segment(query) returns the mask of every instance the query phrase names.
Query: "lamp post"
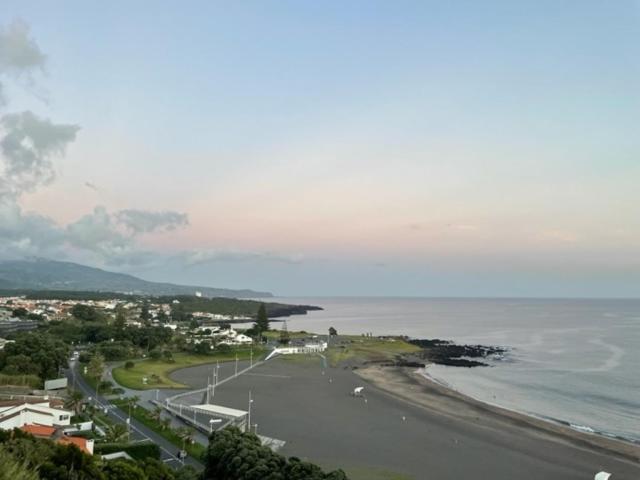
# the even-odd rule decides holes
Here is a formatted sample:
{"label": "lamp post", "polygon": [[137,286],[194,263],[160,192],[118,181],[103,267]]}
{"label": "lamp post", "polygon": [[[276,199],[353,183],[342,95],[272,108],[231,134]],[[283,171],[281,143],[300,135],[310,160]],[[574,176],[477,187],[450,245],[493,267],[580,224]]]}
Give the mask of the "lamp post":
{"label": "lamp post", "polygon": [[253,364],[253,352],[251,347],[250,352],[250,368],[252,368]]}
{"label": "lamp post", "polygon": [[247,431],[250,432],[251,432],[251,413],[252,405],[253,401],[251,393],[251,389],[249,392],[248,412],[248,416],[247,423],[248,421],[247,427]]}
{"label": "lamp post", "polygon": [[210,433],[213,433],[213,425],[222,422],[222,419],[211,419],[209,420],[210,428]]}
{"label": "lamp post", "polygon": [[233,375],[237,377],[238,373],[238,355],[236,351],[235,358],[235,375]]}

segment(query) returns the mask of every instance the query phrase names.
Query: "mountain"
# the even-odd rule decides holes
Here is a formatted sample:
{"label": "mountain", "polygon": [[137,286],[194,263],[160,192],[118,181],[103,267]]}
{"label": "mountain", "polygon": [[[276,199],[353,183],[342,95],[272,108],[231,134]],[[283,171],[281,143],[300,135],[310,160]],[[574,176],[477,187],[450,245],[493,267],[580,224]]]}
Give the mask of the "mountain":
{"label": "mountain", "polygon": [[46,290],[87,291],[94,291],[157,295],[194,295],[197,290],[207,297],[226,297],[245,298],[272,297],[272,293],[254,291],[246,289],[238,290],[197,286],[181,285],[147,281],[131,275],[113,272],[69,262],[56,261],[44,259],[0,261],[0,289]]}

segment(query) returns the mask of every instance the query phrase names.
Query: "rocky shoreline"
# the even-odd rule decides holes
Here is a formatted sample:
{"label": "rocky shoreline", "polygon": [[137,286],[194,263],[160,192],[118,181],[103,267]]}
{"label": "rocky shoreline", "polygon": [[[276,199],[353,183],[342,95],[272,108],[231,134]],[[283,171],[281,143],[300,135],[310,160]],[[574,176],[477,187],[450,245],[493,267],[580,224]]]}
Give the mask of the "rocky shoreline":
{"label": "rocky shoreline", "polygon": [[415,339],[408,342],[421,348],[421,351],[414,355],[430,363],[460,367],[472,367],[489,366],[489,364],[477,359],[500,358],[507,352],[506,348],[498,346],[472,345],[459,345],[447,340],[435,339]]}

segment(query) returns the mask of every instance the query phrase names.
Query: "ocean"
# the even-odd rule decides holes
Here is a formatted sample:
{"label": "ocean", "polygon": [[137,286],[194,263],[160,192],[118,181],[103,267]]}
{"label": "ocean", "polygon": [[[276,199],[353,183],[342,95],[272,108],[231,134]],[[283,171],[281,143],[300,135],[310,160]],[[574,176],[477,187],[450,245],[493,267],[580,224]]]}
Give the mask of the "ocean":
{"label": "ocean", "polygon": [[515,299],[350,298],[275,298],[277,302],[316,305],[325,310],[287,318],[288,329],[324,333],[332,326],[345,335],[369,332],[374,334],[407,335],[413,338],[438,338],[473,344],[500,345],[510,349],[504,360],[491,360],[491,367],[469,369],[443,366],[431,366],[426,370],[429,376],[469,396],[516,411],[567,424],[579,430],[620,437],[640,442],[640,300]]}

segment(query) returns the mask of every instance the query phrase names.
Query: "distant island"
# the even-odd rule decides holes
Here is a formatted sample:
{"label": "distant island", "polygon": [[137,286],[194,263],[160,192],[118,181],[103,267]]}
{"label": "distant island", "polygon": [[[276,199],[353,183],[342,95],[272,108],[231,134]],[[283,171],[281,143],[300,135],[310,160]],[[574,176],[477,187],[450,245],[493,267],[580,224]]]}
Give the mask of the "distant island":
{"label": "distant island", "polygon": [[7,290],[24,290],[41,291],[45,290],[113,292],[118,293],[163,296],[161,295],[193,295],[197,293],[204,297],[262,298],[272,297],[273,293],[246,289],[230,289],[201,286],[181,285],[169,283],[147,281],[131,275],[112,272],[71,262],[65,262],[39,258],[25,260],[0,261],[0,289]]}

